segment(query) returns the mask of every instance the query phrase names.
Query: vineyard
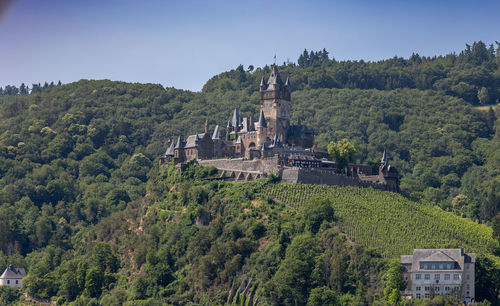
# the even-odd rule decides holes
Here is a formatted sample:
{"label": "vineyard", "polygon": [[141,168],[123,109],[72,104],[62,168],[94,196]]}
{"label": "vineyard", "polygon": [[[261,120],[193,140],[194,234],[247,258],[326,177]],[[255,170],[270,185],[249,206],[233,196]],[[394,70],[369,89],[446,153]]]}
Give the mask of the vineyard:
{"label": "vineyard", "polygon": [[281,183],[266,185],[262,191],[264,195],[294,208],[298,208],[315,195],[325,195],[331,200],[335,210],[335,215],[343,231],[354,241],[369,248],[373,248],[385,256],[392,257],[404,254],[411,254],[414,248],[451,248],[464,247],[466,251],[485,252],[489,244],[493,242],[491,228],[460,217],[422,201],[414,201],[395,193],[379,191],[369,188],[313,185],[290,183]]}

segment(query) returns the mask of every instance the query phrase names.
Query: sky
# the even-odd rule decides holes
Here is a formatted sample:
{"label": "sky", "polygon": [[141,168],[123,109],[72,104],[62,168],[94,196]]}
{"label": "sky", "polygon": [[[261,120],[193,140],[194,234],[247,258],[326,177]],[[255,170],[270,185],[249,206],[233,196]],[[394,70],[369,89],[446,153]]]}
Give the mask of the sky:
{"label": "sky", "polygon": [[295,62],[303,50],[326,50],[338,60],[357,60],[374,61],[399,56],[407,58],[414,52],[426,56],[442,55],[463,50],[466,44],[481,40],[488,44],[500,41],[500,0],[450,1],[363,0],[327,1],[314,0],[304,1],[276,1],[168,0],[0,0],[0,86],[52,82],[70,83],[82,79],[108,79],[127,82],[158,83],[164,86],[196,91],[200,91],[206,81],[215,75],[242,65],[262,66],[273,63],[274,54],[279,64],[288,61]]}

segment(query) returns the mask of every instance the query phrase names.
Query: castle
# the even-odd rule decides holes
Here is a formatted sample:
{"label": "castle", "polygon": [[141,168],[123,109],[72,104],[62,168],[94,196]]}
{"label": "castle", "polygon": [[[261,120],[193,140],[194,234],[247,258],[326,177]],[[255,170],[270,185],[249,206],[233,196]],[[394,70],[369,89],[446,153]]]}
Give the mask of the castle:
{"label": "castle", "polygon": [[372,186],[376,188],[399,192],[399,175],[396,169],[389,165],[386,152],[384,151],[378,173],[374,175],[370,165],[349,164],[350,175],[341,175],[325,149],[317,147],[314,143],[314,129],[301,124],[292,125],[290,121],[291,91],[289,77],[284,82],[274,64],[267,82],[262,78],[260,84],[260,111],[258,120],[254,121],[253,116],[241,117],[238,108],[234,110],[231,120],[227,124],[225,130],[216,125],[214,131],[210,134],[208,120],[205,123],[204,132],[186,137],[178,136],[176,141],[169,141],[168,149],[160,158],[160,163],[164,164],[172,160],[178,165],[194,159],[200,164],[214,166],[221,171],[220,179],[240,181],[264,177],[271,173],[282,176],[283,181],[335,185]]}

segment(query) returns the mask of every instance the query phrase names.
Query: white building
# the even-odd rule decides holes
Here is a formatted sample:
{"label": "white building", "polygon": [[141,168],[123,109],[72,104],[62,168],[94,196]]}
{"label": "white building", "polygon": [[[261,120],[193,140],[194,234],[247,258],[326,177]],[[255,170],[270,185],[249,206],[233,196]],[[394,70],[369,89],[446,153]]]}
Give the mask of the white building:
{"label": "white building", "polygon": [[5,286],[9,286],[15,288],[21,288],[22,284],[22,280],[26,275],[25,269],[23,268],[15,268],[11,265],[9,265],[0,277],[0,286],[5,285]]}
{"label": "white building", "polygon": [[475,300],[474,274],[475,268],[475,253],[464,253],[464,248],[459,249],[414,249],[413,255],[401,255],[401,261],[403,268],[403,276],[408,285],[406,290],[402,294],[408,298],[432,298],[435,296],[440,296],[447,297],[454,296],[462,300],[467,303]]}

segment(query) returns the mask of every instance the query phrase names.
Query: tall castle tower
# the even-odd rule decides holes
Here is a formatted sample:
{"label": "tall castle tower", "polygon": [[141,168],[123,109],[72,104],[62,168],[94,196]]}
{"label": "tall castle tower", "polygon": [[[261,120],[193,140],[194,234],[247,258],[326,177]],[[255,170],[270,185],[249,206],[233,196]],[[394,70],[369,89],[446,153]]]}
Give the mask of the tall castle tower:
{"label": "tall castle tower", "polygon": [[271,69],[271,74],[266,84],[263,77],[260,86],[261,104],[260,108],[264,115],[267,126],[265,133],[268,140],[273,140],[276,134],[282,143],[287,143],[288,131],[290,124],[290,98],[291,94],[289,81],[288,77],[284,84],[278,72],[276,65],[273,65]]}

